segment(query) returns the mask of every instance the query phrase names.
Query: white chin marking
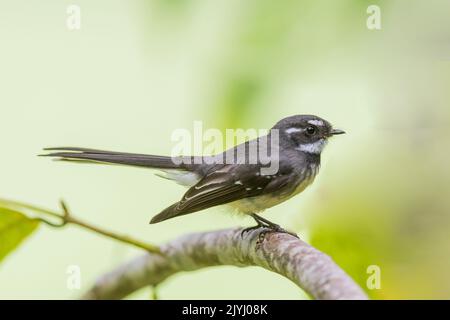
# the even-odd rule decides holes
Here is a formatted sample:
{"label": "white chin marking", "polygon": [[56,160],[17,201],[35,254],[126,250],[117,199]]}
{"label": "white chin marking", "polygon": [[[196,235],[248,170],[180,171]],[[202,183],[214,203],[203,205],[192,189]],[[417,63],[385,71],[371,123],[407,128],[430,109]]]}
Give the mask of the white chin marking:
{"label": "white chin marking", "polygon": [[323,121],[319,120],[311,120],[307,121],[309,124],[317,126],[322,126],[324,125]]}
{"label": "white chin marking", "polygon": [[296,149],[307,153],[316,154],[320,154],[325,146],[327,141],[325,139],[321,139],[317,141],[316,142],[304,144],[300,144]]}
{"label": "white chin marking", "polygon": [[288,129],[287,129],[284,131],[288,134],[299,132],[303,131],[303,129],[293,127]]}

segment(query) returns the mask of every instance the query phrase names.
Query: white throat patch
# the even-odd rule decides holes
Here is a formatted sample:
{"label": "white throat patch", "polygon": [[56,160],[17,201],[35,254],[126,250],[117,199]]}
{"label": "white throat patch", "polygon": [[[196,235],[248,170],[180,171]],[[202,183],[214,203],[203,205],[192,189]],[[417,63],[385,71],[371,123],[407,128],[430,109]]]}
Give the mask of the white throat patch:
{"label": "white throat patch", "polygon": [[296,149],[307,153],[314,154],[320,154],[324,148],[327,142],[327,140],[325,139],[321,139],[317,141],[316,142],[304,144],[300,144]]}

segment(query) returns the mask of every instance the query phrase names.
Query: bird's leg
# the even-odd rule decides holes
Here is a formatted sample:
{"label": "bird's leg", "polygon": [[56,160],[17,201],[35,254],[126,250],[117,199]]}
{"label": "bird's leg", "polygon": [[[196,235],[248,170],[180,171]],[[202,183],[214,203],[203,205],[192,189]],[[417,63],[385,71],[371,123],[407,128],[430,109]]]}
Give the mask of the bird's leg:
{"label": "bird's leg", "polygon": [[286,230],[279,225],[272,222],[258,215],[253,213],[252,216],[252,217],[264,227],[265,227],[275,232],[284,233],[285,233],[289,234],[298,238],[297,234],[290,232]]}
{"label": "bird's leg", "polygon": [[272,222],[254,213],[250,214],[255,220],[257,224],[256,226],[246,228],[242,231],[241,235],[252,230],[260,228],[267,228],[275,232],[285,233],[289,234],[298,238],[298,236],[294,233],[289,232],[284,229],[279,225]]}
{"label": "bird's leg", "polygon": [[257,214],[251,214],[251,215],[255,220],[257,224],[256,226],[249,227],[242,230],[241,235],[242,238],[244,234],[253,230],[265,227],[267,226],[261,222],[261,221],[253,216]]}
{"label": "bird's leg", "polygon": [[279,225],[272,222],[254,213],[250,215],[255,219],[255,221],[258,223],[263,226],[274,230],[277,231],[283,230]]}

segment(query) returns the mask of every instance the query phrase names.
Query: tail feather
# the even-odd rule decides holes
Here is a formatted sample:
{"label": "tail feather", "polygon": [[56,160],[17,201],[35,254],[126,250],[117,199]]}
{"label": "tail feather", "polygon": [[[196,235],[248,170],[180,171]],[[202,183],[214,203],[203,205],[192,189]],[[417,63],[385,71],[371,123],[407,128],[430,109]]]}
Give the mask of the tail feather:
{"label": "tail feather", "polygon": [[[194,157],[187,158],[188,161],[174,161],[172,157],[140,154],[117,152],[92,149],[69,147],[60,147],[58,148],[46,148],[45,151],[52,151],[51,153],[39,155],[41,156],[54,157],[61,161],[89,163],[117,164],[160,169],[179,169],[176,171],[184,171],[186,174],[195,173],[195,164]],[[151,224],[160,222],[172,218],[189,213],[191,212],[180,211],[178,207],[178,203],[176,203],[157,214],[150,222]],[[175,175],[168,178],[175,180],[180,183],[184,183],[183,177]],[[196,178],[193,175],[192,179]]]}
{"label": "tail feather", "polygon": [[184,215],[190,213],[188,212],[180,212],[177,208],[179,203],[178,202],[174,204],[165,209],[160,213],[155,216],[151,219],[150,224],[153,224],[179,216]]}
{"label": "tail feather", "polygon": [[142,167],[166,169],[189,169],[183,163],[175,162],[172,157],[164,156],[150,155],[130,153],[117,152],[83,148],[69,147],[60,147],[56,148],[45,148],[46,151],[57,151],[47,154],[40,155],[42,156],[54,157],[60,160],[66,161],[89,162],[126,165]]}

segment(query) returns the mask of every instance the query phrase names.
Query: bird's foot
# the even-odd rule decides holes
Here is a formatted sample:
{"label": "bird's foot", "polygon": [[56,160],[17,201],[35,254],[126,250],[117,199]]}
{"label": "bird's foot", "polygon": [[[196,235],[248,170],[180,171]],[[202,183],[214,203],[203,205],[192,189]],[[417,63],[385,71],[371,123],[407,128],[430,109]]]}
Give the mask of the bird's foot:
{"label": "bird's foot", "polygon": [[262,231],[262,235],[263,235],[270,232],[285,233],[293,236],[297,238],[299,238],[297,234],[288,231],[283,228],[279,225],[271,222],[268,222],[264,221],[264,222],[254,219],[257,221],[257,225],[243,229],[241,232],[241,236],[242,238],[245,234],[245,233],[258,229],[262,228],[266,229]]}
{"label": "bird's foot", "polygon": [[295,233],[288,231],[280,226],[276,224],[272,224],[274,225],[269,225],[265,226],[266,230],[262,232],[266,233],[269,232],[284,233],[288,234],[297,238],[299,238],[299,236]]}
{"label": "bird's foot", "polygon": [[250,227],[248,227],[242,230],[241,233],[241,238],[243,238],[246,233],[260,228],[264,228],[265,226],[263,224],[259,223],[257,225]]}

